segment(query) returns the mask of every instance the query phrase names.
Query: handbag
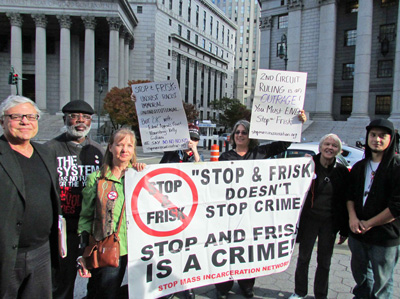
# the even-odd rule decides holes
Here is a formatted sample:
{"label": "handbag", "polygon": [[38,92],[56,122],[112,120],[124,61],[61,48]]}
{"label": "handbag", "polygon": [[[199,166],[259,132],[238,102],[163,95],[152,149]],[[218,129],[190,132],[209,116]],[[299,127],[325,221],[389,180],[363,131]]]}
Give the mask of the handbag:
{"label": "handbag", "polygon": [[94,269],[104,267],[119,267],[120,247],[120,240],[118,235],[120,230],[122,219],[125,208],[125,202],[121,212],[117,231],[100,241],[96,241],[92,235],[89,238],[89,245],[86,247],[82,256],[85,262],[86,269]]}

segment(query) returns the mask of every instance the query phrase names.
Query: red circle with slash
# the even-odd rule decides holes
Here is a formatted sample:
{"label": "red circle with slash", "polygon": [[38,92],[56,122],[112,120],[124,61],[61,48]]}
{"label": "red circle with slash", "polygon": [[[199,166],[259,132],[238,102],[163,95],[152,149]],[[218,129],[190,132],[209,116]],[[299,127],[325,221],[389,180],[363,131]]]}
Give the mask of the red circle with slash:
{"label": "red circle with slash", "polygon": [[[131,202],[132,215],[135,221],[141,230],[149,235],[159,237],[172,236],[184,230],[190,223],[196,211],[198,204],[198,194],[197,189],[193,181],[186,173],[174,168],[161,168],[153,171],[144,176],[138,183],[135,188],[132,195]],[[166,231],[155,230],[147,226],[140,217],[138,209],[138,201],[140,192],[144,189],[148,191],[154,198],[162,204],[165,203],[165,197],[161,192],[148,182],[151,178],[163,174],[170,174],[178,176],[189,185],[192,195],[192,199],[193,201],[192,206],[188,215],[183,215],[185,216],[182,220],[181,218],[182,224],[174,229]],[[167,199],[168,210],[177,209],[175,205]]]}

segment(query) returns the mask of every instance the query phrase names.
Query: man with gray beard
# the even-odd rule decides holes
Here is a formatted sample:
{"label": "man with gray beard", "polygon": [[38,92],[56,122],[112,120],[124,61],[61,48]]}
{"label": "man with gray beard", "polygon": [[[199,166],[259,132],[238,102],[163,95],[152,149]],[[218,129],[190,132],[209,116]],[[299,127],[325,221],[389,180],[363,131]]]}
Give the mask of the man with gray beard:
{"label": "man with gray beard", "polygon": [[62,211],[67,223],[67,256],[61,261],[60,270],[56,272],[54,279],[53,298],[73,298],[74,286],[77,272],[76,265],[76,259],[81,253],[78,247],[80,241],[77,231],[82,199],[82,189],[85,187],[86,179],[89,174],[98,170],[102,163],[104,151],[100,144],[92,140],[87,136],[90,130],[92,117],[94,110],[87,102],[80,100],[76,100],[68,103],[61,109],[64,114],[63,118],[67,131],[46,143],[47,146],[55,150],[57,158],[57,168],[60,188],[61,205]]}

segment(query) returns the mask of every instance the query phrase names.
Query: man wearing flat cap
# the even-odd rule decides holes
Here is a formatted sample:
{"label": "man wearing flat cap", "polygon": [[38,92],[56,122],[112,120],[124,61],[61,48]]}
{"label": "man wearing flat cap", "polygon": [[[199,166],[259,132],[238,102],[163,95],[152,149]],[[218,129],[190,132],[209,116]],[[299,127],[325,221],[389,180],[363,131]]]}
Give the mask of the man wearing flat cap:
{"label": "man wearing flat cap", "polygon": [[393,292],[393,272],[400,255],[400,158],[395,153],[395,132],[392,122],[385,119],[375,119],[366,128],[365,158],[354,165],[350,173],[349,194],[347,205],[349,216],[349,225],[351,231],[348,242],[352,254],[351,261],[351,268],[356,285],[353,290],[354,298],[392,298]]}
{"label": "man wearing flat cap", "polygon": [[67,257],[61,261],[60,270],[56,272],[54,281],[53,298],[73,298],[74,287],[76,275],[76,260],[79,255],[79,238],[77,234],[77,229],[81,207],[82,197],[82,190],[85,185],[87,176],[91,173],[97,171],[101,165],[104,153],[102,146],[87,136],[90,130],[92,117],[94,110],[87,102],[80,100],[75,100],[68,103],[62,108],[64,123],[67,131],[46,143],[51,148],[55,150],[57,158],[57,167],[61,192],[61,208],[67,224]]}

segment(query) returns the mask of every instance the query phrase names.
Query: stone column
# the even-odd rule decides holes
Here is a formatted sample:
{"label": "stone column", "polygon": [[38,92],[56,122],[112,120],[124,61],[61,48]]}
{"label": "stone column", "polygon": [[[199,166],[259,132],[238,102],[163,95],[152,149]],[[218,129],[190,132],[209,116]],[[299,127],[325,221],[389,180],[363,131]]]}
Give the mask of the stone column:
{"label": "stone column", "polygon": [[177,62],[178,54],[177,52],[172,50],[172,63],[171,67],[172,69],[171,76],[172,76],[171,78],[172,80],[175,79],[177,80],[177,71],[176,73],[177,67]]}
{"label": "stone column", "polygon": [[208,107],[212,106],[210,104],[210,103],[215,100],[215,73],[216,73],[215,69],[211,69],[211,73],[210,88],[210,98],[207,104]]}
{"label": "stone column", "polygon": [[357,37],[355,55],[354,88],[353,86],[353,110],[349,120],[365,120],[369,121],[370,119],[368,114],[369,92],[371,55],[372,35],[373,11],[373,0],[365,0],[359,1],[359,5],[357,21]]}
{"label": "stone column", "polygon": [[126,85],[130,79],[129,73],[130,57],[129,45],[132,38],[131,35],[127,35],[129,36],[125,39],[124,47],[125,51],[125,57],[124,74],[124,81]]}
{"label": "stone column", "polygon": [[186,69],[187,57],[182,55],[181,56],[181,60],[180,77],[180,89],[183,102],[186,98],[185,90],[186,78]]}
{"label": "stone column", "polygon": [[395,54],[394,69],[393,93],[392,98],[392,106],[391,115],[389,119],[395,121],[393,120],[399,121],[400,119],[400,25],[400,6],[399,4],[398,12],[396,42]]}
{"label": "stone column", "polygon": [[215,99],[221,99],[221,87],[220,89],[221,83],[221,73],[220,71],[216,71],[217,81],[215,97]]}
{"label": "stone column", "polygon": [[227,75],[226,73],[222,73],[221,77],[222,83],[222,97],[225,97],[226,87],[226,81]]}
{"label": "stone column", "polygon": [[[23,23],[23,19],[21,15],[17,13],[8,13],[6,14],[10,21],[11,25],[11,49],[10,53],[11,65],[14,69],[14,71],[21,79],[22,75],[22,30],[21,28]],[[10,94],[16,94],[17,89],[19,94],[22,94],[22,81],[18,79],[18,84],[17,88],[13,85],[11,85],[11,90]]]}
{"label": "stone column", "polygon": [[70,16],[64,15],[58,15],[57,18],[60,24],[60,59],[59,82],[59,109],[61,110],[64,105],[71,101],[71,35],[70,30],[72,22]]}
{"label": "stone column", "polygon": [[199,108],[201,105],[201,73],[203,65],[199,62],[197,64],[197,69],[195,70],[193,70],[197,72],[197,82],[196,97],[196,109],[200,110],[199,109]]}
{"label": "stone column", "polygon": [[119,81],[119,87],[121,88],[127,86],[127,82],[125,80],[125,37],[127,32],[126,28],[122,25],[122,29],[119,33]]}
{"label": "stone column", "polygon": [[35,101],[40,109],[46,110],[47,106],[47,88],[46,81],[47,83],[46,68],[46,32],[47,20],[45,15],[41,14],[32,14],[31,16],[35,22],[36,28],[35,53]]}
{"label": "stone column", "polygon": [[203,103],[202,103],[204,108],[207,108],[208,106],[209,99],[208,98],[208,89],[211,87],[208,85],[209,79],[209,73],[210,67],[208,66],[204,66],[204,84],[203,99]]}
{"label": "stone column", "polygon": [[119,72],[119,29],[121,25],[121,22],[119,18],[107,18],[109,25],[110,30],[109,37],[109,72],[108,76],[109,76],[108,80],[109,91],[111,88],[119,85],[119,78],[118,80]]}
{"label": "stone column", "polygon": [[333,100],[334,74],[335,59],[336,39],[336,33],[337,5],[335,0],[321,0],[320,14],[319,45],[317,85],[317,90],[316,113],[313,117],[314,120],[320,119],[323,120],[333,120],[332,114]]}
{"label": "stone column", "polygon": [[188,94],[188,103],[194,104],[192,103],[194,102],[193,100],[194,94],[193,96],[194,90],[194,68],[195,62],[193,59],[189,59],[189,77]]}
{"label": "stone column", "polygon": [[261,17],[260,20],[260,68],[263,69],[268,69],[270,68],[271,46],[271,38],[272,20],[272,16],[267,16],[265,17]]}
{"label": "stone column", "polygon": [[82,17],[85,27],[85,37],[84,60],[84,100],[89,103],[94,108],[95,84],[95,33],[94,28],[95,30],[96,22],[95,17],[88,16]]}
{"label": "stone column", "polygon": [[287,43],[288,51],[287,55],[288,57],[288,61],[287,70],[295,71],[299,71],[300,67],[301,37],[302,1],[300,0],[288,0],[288,7],[289,11],[288,18],[288,26]]}

